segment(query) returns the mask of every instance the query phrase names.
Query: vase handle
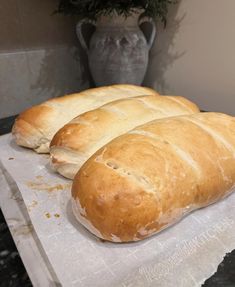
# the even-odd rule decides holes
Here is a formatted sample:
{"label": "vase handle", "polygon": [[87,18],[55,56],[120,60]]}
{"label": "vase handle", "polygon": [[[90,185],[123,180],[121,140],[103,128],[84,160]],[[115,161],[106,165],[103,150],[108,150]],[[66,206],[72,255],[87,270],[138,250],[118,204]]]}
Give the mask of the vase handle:
{"label": "vase handle", "polygon": [[[79,40],[83,49],[84,49],[87,54],[88,54],[89,50],[89,44],[91,36],[93,33],[96,26],[95,22],[91,20],[87,19],[83,19],[77,23],[76,28],[76,33]],[[93,26],[93,32],[89,31],[89,39],[85,39],[82,31],[83,25],[87,25],[86,24]]]}
{"label": "vase handle", "polygon": [[156,27],[154,22],[152,18],[145,16],[140,15],[138,22],[138,24],[139,26],[144,23],[145,23],[145,22],[150,24],[152,28],[151,33],[149,37],[146,37],[145,33],[144,33],[143,29],[141,29],[145,36],[147,41],[148,49],[150,50],[153,44],[154,38],[155,40],[156,32]]}

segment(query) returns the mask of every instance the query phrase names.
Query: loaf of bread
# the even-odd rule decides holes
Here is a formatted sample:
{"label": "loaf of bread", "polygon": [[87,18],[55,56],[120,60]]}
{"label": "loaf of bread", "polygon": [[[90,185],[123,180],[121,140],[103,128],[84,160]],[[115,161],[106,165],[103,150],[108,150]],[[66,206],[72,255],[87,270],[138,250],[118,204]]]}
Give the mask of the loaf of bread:
{"label": "loaf of bread", "polygon": [[147,88],[131,85],[114,85],[110,86],[97,88],[87,90],[80,93],[63,96],[64,97],[54,98],[27,110],[20,114],[15,123],[12,131],[17,144],[26,147],[34,149],[38,153],[49,153],[49,144],[56,132],[72,119],[80,114],[98,107],[112,101],[129,97],[132,97],[140,95],[158,95],[154,90]]}
{"label": "loaf of bread", "polygon": [[151,96],[141,96],[115,101],[107,104],[97,109],[85,113],[74,119],[57,132],[51,142],[50,146],[51,162],[54,169],[65,177],[73,179],[78,170],[91,155],[114,138],[132,129],[137,126],[148,122],[155,119],[179,115],[190,114],[200,112],[197,106],[183,97],[171,96],[165,96],[157,97],[153,95]]}
{"label": "loaf of bread", "polygon": [[216,113],[199,113],[189,116],[182,116],[153,121],[138,127],[112,141],[95,153],[83,166],[75,177],[72,188],[72,205],[75,216],[86,228],[99,237],[109,241],[120,242],[137,241],[145,238],[171,225],[193,210],[204,207],[225,197],[231,192],[235,184],[235,118],[227,115]]}

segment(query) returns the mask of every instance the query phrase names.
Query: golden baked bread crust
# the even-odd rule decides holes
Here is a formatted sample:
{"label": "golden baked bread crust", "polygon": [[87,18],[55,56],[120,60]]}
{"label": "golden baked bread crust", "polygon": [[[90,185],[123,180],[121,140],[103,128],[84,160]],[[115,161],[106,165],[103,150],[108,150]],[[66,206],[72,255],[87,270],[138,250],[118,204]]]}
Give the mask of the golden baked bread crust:
{"label": "golden baked bread crust", "polygon": [[51,163],[55,170],[64,176],[72,179],[85,161],[100,148],[116,137],[132,129],[136,126],[140,125],[155,119],[200,112],[198,108],[195,104],[184,98],[179,96],[164,96],[156,97],[156,95],[150,95],[148,96],[141,96],[114,101],[91,111],[85,113],[72,120],[56,133],[52,140],[50,145]]}
{"label": "golden baked bread crust", "polygon": [[31,148],[40,153],[49,153],[49,145],[52,138],[58,130],[75,117],[82,113],[98,107],[114,100],[141,95],[144,94],[159,95],[153,89],[131,85],[112,85],[114,86],[101,87],[87,90],[82,92],[51,99],[39,105],[33,107],[20,114],[20,115],[15,122],[13,129],[13,133],[17,144],[30,148]]}
{"label": "golden baked bread crust", "polygon": [[215,202],[229,194],[235,183],[235,118],[220,113],[199,113],[195,115],[175,117],[154,121],[138,127],[131,131],[115,139],[95,153],[83,166],[75,177],[72,188],[72,201],[74,214],[80,222],[96,235],[106,240],[117,242],[137,241],[156,233],[179,220],[186,214],[193,210],[203,207]]}

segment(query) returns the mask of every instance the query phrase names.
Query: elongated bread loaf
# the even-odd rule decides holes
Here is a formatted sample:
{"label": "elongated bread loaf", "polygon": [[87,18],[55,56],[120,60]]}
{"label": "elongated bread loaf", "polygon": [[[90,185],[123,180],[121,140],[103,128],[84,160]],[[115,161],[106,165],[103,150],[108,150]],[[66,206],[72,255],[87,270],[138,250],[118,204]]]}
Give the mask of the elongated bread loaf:
{"label": "elongated bread loaf", "polygon": [[154,90],[147,88],[131,85],[114,85],[110,86],[97,88],[87,90],[80,93],[68,95],[61,97],[52,99],[29,109],[20,114],[15,123],[12,131],[18,145],[19,145],[34,149],[38,153],[49,153],[49,144],[55,133],[68,122],[80,114],[98,107],[112,101],[129,97],[148,94],[149,95],[158,95]]}
{"label": "elongated bread loaf", "polygon": [[171,96],[165,96],[157,97],[153,95],[151,96],[140,96],[112,102],[105,105],[97,109],[85,113],[74,119],[57,132],[51,142],[50,148],[51,158],[51,162],[55,170],[64,176],[72,179],[85,161],[100,148],[114,138],[130,130],[139,125],[155,119],[179,115],[190,114],[200,112],[197,106],[183,97]]}
{"label": "elongated bread loaf", "polygon": [[156,233],[179,220],[186,214],[193,210],[203,207],[215,202],[229,194],[235,183],[235,118],[223,114],[213,113],[199,113],[189,116],[174,117],[162,120],[157,120],[138,127],[131,131],[115,139],[95,153],[83,166],[75,177],[72,188],[72,205],[74,214],[81,223],[94,234],[103,239],[116,242],[137,241]]}

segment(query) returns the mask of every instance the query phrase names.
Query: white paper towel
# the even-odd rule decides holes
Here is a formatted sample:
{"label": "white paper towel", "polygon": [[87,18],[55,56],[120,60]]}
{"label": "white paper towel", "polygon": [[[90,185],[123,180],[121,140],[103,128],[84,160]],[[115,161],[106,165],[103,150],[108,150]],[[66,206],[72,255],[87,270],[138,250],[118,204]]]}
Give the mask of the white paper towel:
{"label": "white paper towel", "polygon": [[37,235],[60,282],[64,286],[118,287],[155,286],[163,287],[180,286],[184,287],[199,286],[216,271],[218,265],[226,254],[235,248],[235,193],[218,203],[192,213],[175,225],[148,239],[135,243],[118,244],[101,241],[91,234],[76,221],[71,211],[70,200],[70,192],[71,182],[52,172],[48,164],[48,155],[39,155],[29,150],[17,147],[12,140],[10,135],[0,137],[0,158],[4,167],[18,186],[27,207],[29,215]]}

